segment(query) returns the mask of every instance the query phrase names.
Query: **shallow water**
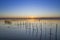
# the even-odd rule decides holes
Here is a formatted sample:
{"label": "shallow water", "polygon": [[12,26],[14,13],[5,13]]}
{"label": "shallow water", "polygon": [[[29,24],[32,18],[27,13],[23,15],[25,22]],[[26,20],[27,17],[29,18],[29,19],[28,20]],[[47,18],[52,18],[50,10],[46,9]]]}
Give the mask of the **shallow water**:
{"label": "shallow water", "polygon": [[0,20],[0,40],[60,40],[60,20],[40,20],[30,19],[32,20],[28,19],[30,20],[8,20],[12,23],[11,24],[5,23],[5,20]]}

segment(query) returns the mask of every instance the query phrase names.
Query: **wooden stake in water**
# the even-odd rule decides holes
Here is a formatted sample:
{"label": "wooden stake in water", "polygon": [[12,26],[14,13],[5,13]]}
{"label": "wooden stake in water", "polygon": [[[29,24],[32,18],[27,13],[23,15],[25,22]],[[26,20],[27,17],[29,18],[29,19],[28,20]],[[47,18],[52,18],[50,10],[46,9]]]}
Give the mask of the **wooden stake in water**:
{"label": "wooden stake in water", "polygon": [[36,40],[38,37],[38,26],[36,24]]}
{"label": "wooden stake in water", "polygon": [[[46,40],[46,26],[45,26],[45,40]],[[45,24],[46,25],[46,24]]]}
{"label": "wooden stake in water", "polygon": [[34,33],[35,29],[34,30],[34,25],[32,25],[33,30],[32,31],[32,37],[34,37]]}
{"label": "wooden stake in water", "polygon": [[55,40],[57,40],[57,29],[58,27],[56,23],[56,29],[55,36]]}
{"label": "wooden stake in water", "polygon": [[42,40],[42,23],[41,25],[41,29],[40,40]]}
{"label": "wooden stake in water", "polygon": [[51,40],[51,27],[50,29],[50,40]]}
{"label": "wooden stake in water", "polygon": [[52,24],[49,25],[51,25],[50,28],[50,40],[52,40]]}

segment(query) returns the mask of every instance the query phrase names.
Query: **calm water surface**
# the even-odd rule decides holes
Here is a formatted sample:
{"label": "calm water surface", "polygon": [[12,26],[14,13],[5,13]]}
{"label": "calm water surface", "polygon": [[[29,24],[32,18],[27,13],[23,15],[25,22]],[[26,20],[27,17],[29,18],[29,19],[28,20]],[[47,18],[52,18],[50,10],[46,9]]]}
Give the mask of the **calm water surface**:
{"label": "calm water surface", "polygon": [[28,19],[30,20],[7,20],[11,22],[9,25],[9,23],[5,23],[5,20],[0,20],[0,40],[60,40],[60,20],[40,20],[30,19],[32,20]]}

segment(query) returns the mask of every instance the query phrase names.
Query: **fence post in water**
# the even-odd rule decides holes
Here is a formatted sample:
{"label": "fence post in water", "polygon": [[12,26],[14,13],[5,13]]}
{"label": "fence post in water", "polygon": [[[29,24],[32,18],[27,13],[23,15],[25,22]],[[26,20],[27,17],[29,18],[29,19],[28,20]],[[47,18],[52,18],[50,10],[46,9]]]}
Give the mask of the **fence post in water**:
{"label": "fence post in water", "polygon": [[41,29],[40,40],[42,40],[42,23],[41,25]]}
{"label": "fence post in water", "polygon": [[27,27],[28,27],[26,22],[25,25],[26,33],[27,35]]}
{"label": "fence post in water", "polygon": [[50,40],[51,40],[51,27],[50,29]]}
{"label": "fence post in water", "polygon": [[36,23],[36,38],[38,38],[38,27]]}
{"label": "fence post in water", "polygon": [[50,40],[52,40],[52,25],[51,23],[50,30]]}
{"label": "fence post in water", "polygon": [[57,40],[57,29],[58,27],[56,23],[56,29],[55,36],[55,40]]}
{"label": "fence post in water", "polygon": [[[46,40],[46,26],[45,27],[45,40]],[[44,24],[46,25],[46,23]]]}
{"label": "fence post in water", "polygon": [[34,39],[34,29],[35,31],[34,26],[32,23],[32,30],[33,28],[32,32],[32,36]]}

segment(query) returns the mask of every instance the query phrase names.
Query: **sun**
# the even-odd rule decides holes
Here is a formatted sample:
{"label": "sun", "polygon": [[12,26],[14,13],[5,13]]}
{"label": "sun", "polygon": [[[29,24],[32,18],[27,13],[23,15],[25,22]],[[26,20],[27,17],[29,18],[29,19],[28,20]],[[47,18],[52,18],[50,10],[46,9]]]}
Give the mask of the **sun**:
{"label": "sun", "polygon": [[35,16],[31,16],[28,18],[35,18]]}

